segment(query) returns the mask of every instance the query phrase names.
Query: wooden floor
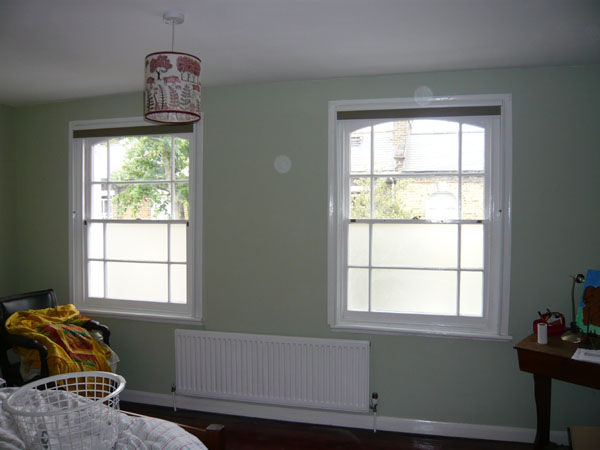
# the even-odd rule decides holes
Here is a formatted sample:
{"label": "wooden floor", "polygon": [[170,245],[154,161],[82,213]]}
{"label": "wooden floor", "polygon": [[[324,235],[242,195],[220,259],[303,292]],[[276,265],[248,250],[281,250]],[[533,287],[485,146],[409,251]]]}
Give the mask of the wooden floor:
{"label": "wooden floor", "polygon": [[370,430],[366,430],[266,420],[226,415],[213,414],[195,411],[178,410],[174,412],[172,408],[154,406],[125,402],[121,402],[121,409],[195,426],[204,427],[212,423],[225,424],[227,450],[369,450],[528,450],[534,447],[529,444],[416,435],[379,431],[375,434]]}

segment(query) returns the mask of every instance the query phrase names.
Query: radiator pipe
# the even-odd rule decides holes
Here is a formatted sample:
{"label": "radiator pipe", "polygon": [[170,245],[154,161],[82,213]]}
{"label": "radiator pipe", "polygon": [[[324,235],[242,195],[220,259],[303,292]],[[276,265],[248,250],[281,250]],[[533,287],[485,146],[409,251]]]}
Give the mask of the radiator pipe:
{"label": "radiator pipe", "polygon": [[371,405],[370,407],[373,411],[373,432],[376,433],[377,431],[376,421],[377,417],[378,398],[378,394],[375,392],[372,393]]}
{"label": "radiator pipe", "polygon": [[173,409],[175,413],[177,411],[176,402],[175,391],[176,393],[176,385],[173,383],[171,387],[172,398],[173,404]]}

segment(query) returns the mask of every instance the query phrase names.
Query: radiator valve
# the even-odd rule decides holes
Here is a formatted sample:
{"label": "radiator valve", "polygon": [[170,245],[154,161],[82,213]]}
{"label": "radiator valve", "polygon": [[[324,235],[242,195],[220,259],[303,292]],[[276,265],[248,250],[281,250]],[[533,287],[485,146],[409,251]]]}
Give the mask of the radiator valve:
{"label": "radiator valve", "polygon": [[372,395],[371,403],[370,408],[375,413],[377,412],[378,400],[378,396],[377,392],[373,392]]}

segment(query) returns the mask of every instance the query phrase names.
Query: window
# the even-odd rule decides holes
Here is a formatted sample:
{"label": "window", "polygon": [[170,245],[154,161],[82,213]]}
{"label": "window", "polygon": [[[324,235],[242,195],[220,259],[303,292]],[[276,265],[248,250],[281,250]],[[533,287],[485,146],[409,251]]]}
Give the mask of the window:
{"label": "window", "polygon": [[511,122],[511,99],[509,95],[434,98],[427,106],[418,106],[413,99],[334,101],[329,104],[329,231],[328,236],[329,322],[332,329],[446,335],[507,340],[510,249]]}
{"label": "window", "polygon": [[197,320],[201,319],[201,247],[201,168],[200,125],[149,125],[141,119],[124,120],[71,122],[71,197],[72,209],[71,238],[71,293],[74,304],[82,310],[111,315],[123,315],[154,319]]}

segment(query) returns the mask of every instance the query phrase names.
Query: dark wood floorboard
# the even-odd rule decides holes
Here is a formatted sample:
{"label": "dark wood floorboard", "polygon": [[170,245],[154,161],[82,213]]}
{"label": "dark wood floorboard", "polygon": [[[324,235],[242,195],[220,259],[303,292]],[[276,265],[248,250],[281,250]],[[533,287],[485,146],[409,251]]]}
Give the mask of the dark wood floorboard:
{"label": "dark wood floorboard", "polygon": [[259,419],[178,409],[175,413],[172,408],[126,402],[121,401],[121,409],[190,425],[205,427],[212,423],[225,424],[226,434],[227,450],[370,450],[533,450],[533,445],[520,443],[428,436],[389,432],[346,428]]}

